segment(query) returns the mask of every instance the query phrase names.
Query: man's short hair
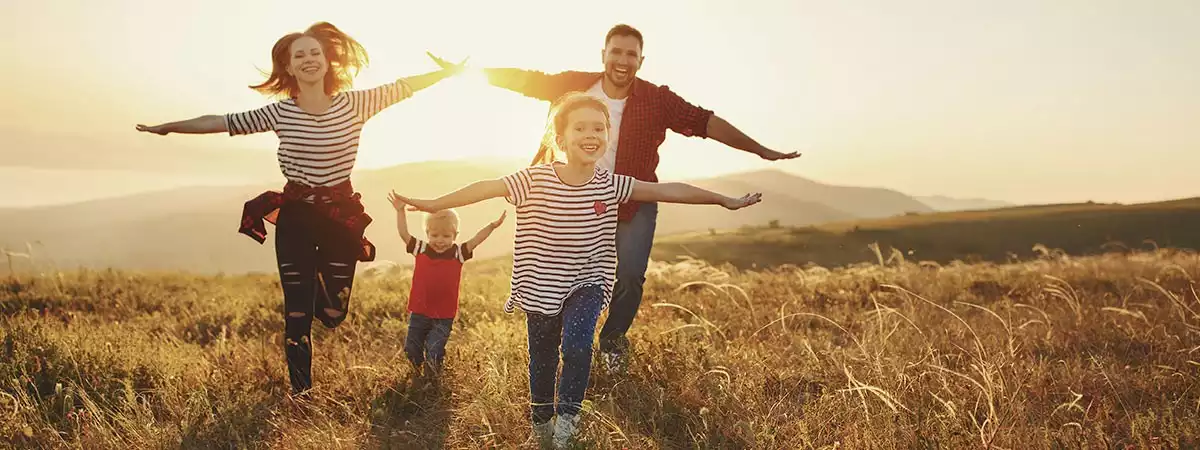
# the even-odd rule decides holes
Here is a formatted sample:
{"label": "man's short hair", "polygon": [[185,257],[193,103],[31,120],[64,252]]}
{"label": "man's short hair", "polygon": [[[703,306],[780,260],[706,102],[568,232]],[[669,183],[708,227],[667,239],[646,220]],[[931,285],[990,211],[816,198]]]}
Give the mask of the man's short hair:
{"label": "man's short hair", "polygon": [[644,48],[644,41],[641,32],[631,26],[624,24],[619,24],[611,27],[606,36],[605,43],[606,47],[614,36],[633,36],[639,41],[639,48]]}

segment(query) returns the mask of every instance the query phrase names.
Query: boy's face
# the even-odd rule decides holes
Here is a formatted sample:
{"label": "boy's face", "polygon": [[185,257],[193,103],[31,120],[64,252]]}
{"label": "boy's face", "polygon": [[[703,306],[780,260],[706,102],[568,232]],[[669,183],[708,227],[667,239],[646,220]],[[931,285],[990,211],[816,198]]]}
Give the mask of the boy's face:
{"label": "boy's face", "polygon": [[427,228],[427,242],[434,250],[439,252],[444,251],[452,246],[458,235],[457,229],[452,225],[445,223],[434,222],[429,224]]}

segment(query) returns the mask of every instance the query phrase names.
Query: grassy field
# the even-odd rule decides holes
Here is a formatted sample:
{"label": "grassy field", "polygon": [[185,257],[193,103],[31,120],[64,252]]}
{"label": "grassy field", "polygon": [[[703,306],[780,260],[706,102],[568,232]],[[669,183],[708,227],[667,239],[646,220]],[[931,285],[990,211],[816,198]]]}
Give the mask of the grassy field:
{"label": "grassy field", "polygon": [[[1033,258],[1048,253],[1083,255],[1150,249],[1157,247],[1200,248],[1200,198],[1131,205],[1094,204],[1076,204],[1016,207],[978,211],[905,215],[886,219],[837,223],[808,227],[763,227],[684,234],[657,240],[652,257],[670,262],[679,256],[690,256],[720,264],[729,263],[742,269],[788,264],[803,265],[809,262],[828,267],[844,266],[862,262],[904,258],[915,262],[930,261],[945,264],[957,259],[969,262],[1006,262]],[[878,255],[871,247],[878,246]]]}
{"label": "grassy field", "polygon": [[[753,272],[689,261],[652,266],[641,314],[631,333],[637,355],[628,376],[616,378],[594,372],[581,448],[755,448],[1194,448],[1200,445],[1200,305],[1194,279],[1200,276],[1200,258],[1195,253],[1164,250],[1077,258],[1059,256],[1011,264],[861,264],[835,270],[786,266]],[[448,373],[440,385],[414,378],[402,355],[408,275],[403,269],[360,277],[347,322],[334,331],[315,328],[315,397],[306,403],[289,400],[282,350],[282,305],[278,283],[273,276],[210,277],[106,271],[69,273],[5,280],[0,292],[0,443],[39,448],[516,448],[529,437],[525,331],[522,318],[500,310],[507,287],[507,265],[494,261],[472,264],[466,272],[461,315],[448,346]]]}

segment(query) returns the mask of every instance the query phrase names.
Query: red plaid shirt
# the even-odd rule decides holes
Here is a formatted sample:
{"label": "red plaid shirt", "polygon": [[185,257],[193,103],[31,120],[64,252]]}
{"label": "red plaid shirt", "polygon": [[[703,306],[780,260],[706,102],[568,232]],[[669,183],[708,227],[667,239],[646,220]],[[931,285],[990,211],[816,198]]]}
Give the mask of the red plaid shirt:
{"label": "red plaid shirt", "polygon": [[[621,123],[614,172],[649,182],[658,182],[656,171],[659,161],[658,147],[665,141],[665,133],[668,129],[685,136],[707,138],[707,124],[713,112],[689,103],[664,85],[659,86],[636,77],[627,99]],[[603,73],[570,71],[553,74],[519,69],[504,68],[500,69],[486,69],[490,84],[517,92],[529,97],[552,102],[572,91],[586,91],[602,78]],[[637,202],[630,201],[620,206],[618,217],[623,221],[631,219],[639,206]],[[546,149],[544,141],[539,148],[539,155]]]}
{"label": "red plaid shirt", "polygon": [[366,227],[372,222],[372,218],[366,214],[359,193],[354,192],[350,182],[346,181],[334,186],[322,187],[310,187],[289,180],[282,191],[266,191],[245,203],[238,231],[263,244],[267,235],[264,221],[275,224],[280,207],[289,202],[302,201],[310,196],[314,198],[313,205],[319,214],[332,220],[343,226],[360,238],[361,248],[358,255],[358,261],[374,261],[376,250],[374,245],[363,236]]}

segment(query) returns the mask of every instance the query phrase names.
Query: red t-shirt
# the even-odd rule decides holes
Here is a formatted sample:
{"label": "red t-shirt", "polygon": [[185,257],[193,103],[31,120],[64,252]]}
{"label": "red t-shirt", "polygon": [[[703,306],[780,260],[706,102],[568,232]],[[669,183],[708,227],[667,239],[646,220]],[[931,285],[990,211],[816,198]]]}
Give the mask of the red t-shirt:
{"label": "red t-shirt", "polygon": [[447,319],[455,317],[458,309],[459,289],[463,264],[472,257],[472,252],[456,244],[442,252],[437,252],[426,243],[413,237],[407,244],[407,251],[415,256],[415,264],[411,290],[408,305],[408,311],[437,319]]}

